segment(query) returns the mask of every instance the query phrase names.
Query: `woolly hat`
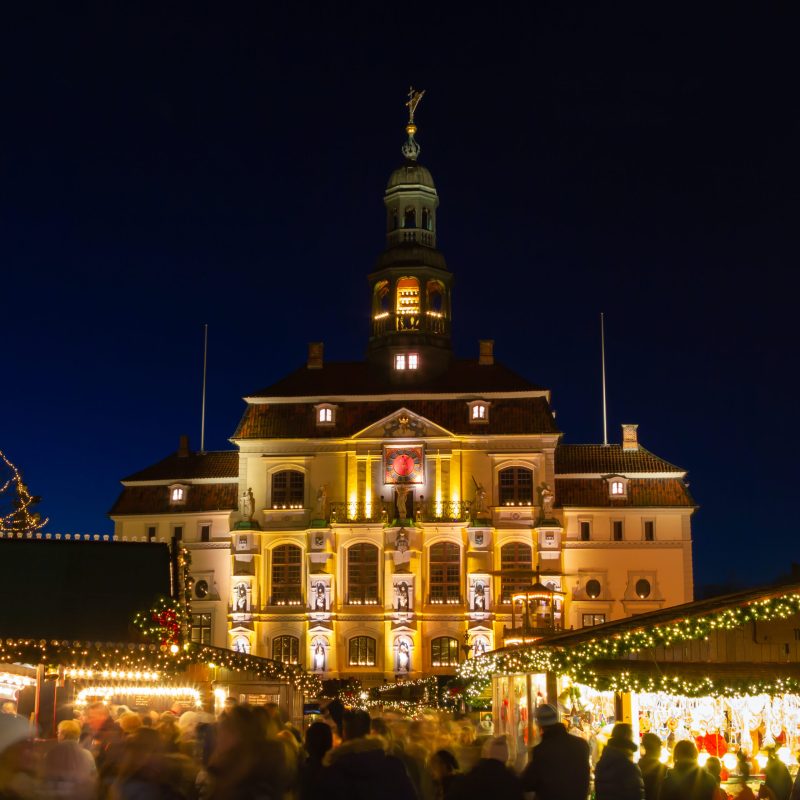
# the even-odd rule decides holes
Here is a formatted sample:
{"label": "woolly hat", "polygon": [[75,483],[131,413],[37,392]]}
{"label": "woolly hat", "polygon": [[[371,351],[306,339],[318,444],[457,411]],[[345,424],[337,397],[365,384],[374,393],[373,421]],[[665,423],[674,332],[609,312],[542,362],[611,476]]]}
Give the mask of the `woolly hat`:
{"label": "woolly hat", "polygon": [[559,723],[559,719],[558,712],[555,706],[551,704],[544,704],[537,707],[535,711],[535,720],[539,726],[544,727],[554,726]]}
{"label": "woolly hat", "polygon": [[499,736],[491,737],[484,742],[481,752],[481,757],[485,759],[493,759],[499,761],[505,765],[508,761],[510,756],[508,743],[505,735]]}
{"label": "woolly hat", "polygon": [[0,754],[13,745],[30,737],[31,733],[29,723],[23,718],[16,715],[0,713]]}

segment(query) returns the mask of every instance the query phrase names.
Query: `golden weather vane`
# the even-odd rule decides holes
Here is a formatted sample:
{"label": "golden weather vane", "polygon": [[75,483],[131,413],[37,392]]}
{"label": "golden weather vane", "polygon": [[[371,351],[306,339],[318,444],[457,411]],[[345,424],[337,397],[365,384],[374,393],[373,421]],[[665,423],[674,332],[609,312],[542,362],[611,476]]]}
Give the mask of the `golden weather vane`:
{"label": "golden weather vane", "polygon": [[417,91],[412,86],[409,90],[408,95],[408,100],[405,104],[409,110],[409,125],[414,126],[414,117],[416,109],[425,93],[425,90]]}

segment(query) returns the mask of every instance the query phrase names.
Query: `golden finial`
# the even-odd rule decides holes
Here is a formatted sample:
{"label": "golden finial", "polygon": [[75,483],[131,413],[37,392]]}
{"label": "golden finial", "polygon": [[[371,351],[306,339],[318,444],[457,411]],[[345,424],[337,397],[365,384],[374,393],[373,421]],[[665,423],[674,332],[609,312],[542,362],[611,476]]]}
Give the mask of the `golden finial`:
{"label": "golden finial", "polygon": [[405,105],[409,108],[409,119],[406,130],[409,135],[413,135],[417,129],[414,120],[416,109],[425,93],[425,90],[417,91],[412,86],[409,90],[408,95],[408,100]]}

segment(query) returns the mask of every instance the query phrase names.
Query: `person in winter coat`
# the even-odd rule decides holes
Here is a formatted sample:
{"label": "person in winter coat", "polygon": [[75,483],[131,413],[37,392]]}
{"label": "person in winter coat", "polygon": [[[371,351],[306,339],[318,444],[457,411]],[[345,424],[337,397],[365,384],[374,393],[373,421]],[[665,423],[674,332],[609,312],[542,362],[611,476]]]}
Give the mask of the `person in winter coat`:
{"label": "person in winter coat", "polygon": [[673,753],[674,767],[668,771],[662,784],[659,800],[713,800],[716,788],[716,782],[711,774],[698,765],[698,751],[693,741],[683,740],[676,743]]}
{"label": "person in winter coat", "polygon": [[777,800],[789,800],[792,789],[792,780],[788,769],[784,763],[777,757],[774,747],[767,749],[767,762],[764,769],[766,787],[770,789],[774,794]]}
{"label": "person in winter coat", "polygon": [[568,733],[564,725],[559,721],[557,709],[553,705],[543,704],[536,708],[535,719],[542,736],[540,743],[532,749],[529,762],[521,776],[523,791],[536,793],[537,800],[586,800],[589,793],[590,775],[590,749],[588,743],[583,739]]}
{"label": "person in winter coat", "polygon": [[473,768],[465,775],[455,776],[445,795],[445,800],[500,800],[523,800],[523,793],[519,779],[507,765],[509,760],[509,748],[506,736],[496,736],[486,740],[482,747],[481,758]]}
{"label": "person in winter coat", "polygon": [[641,745],[644,753],[637,764],[642,775],[646,800],[658,800],[661,784],[666,774],[667,768],[660,760],[662,745],[660,738],[654,733],[648,732],[642,736]]}
{"label": "person in winter coat", "polygon": [[386,800],[416,800],[417,796],[412,783],[401,761],[384,750],[385,743],[381,738],[369,736],[370,728],[370,718],[366,711],[351,711],[345,713],[342,724],[343,732],[343,742],[339,747],[329,751],[325,758],[325,763],[328,767],[329,786],[325,797],[337,800],[372,800],[376,797]]}
{"label": "person in winter coat", "polygon": [[644,787],[639,767],[633,763],[633,755],[638,748],[633,740],[633,731],[631,725],[626,723],[617,723],[612,730],[612,734],[595,768],[595,792],[596,800],[644,800]]}

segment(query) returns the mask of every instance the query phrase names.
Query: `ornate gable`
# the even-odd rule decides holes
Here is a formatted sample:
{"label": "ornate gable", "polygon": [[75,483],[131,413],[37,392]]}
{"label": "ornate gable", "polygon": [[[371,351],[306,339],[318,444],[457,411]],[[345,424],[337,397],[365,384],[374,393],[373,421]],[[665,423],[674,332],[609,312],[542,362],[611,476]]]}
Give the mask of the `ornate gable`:
{"label": "ornate gable", "polygon": [[412,412],[404,407],[402,407],[395,412],[374,423],[368,427],[354,434],[353,438],[400,439],[419,439],[429,437],[454,437],[453,433],[428,419]]}

